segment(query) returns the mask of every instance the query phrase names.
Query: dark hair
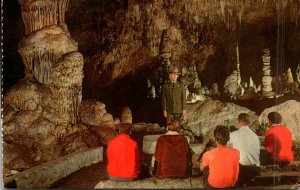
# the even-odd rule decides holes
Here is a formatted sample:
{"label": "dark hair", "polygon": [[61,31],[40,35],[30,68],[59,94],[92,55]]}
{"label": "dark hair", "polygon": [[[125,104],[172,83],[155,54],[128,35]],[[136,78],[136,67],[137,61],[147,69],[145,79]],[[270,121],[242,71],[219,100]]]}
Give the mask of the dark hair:
{"label": "dark hair", "polygon": [[282,119],[281,115],[277,112],[270,112],[268,115],[268,117],[269,121],[273,124],[280,124],[282,120]]}
{"label": "dark hair", "polygon": [[220,125],[216,126],[216,127],[214,131],[214,135],[215,139],[218,143],[223,145],[227,144],[228,140],[229,142],[230,136],[230,132],[228,127]]}
{"label": "dark hair", "polygon": [[128,123],[122,123],[120,124],[119,125],[119,129],[118,127],[119,133],[119,134],[123,134],[121,133],[126,134],[130,134],[132,127],[132,125]]}
{"label": "dark hair", "polygon": [[249,115],[245,113],[241,113],[240,115],[239,113],[238,120],[239,122],[248,123],[249,125],[250,122]]}
{"label": "dark hair", "polygon": [[175,131],[179,133],[181,131],[181,127],[179,121],[177,120],[173,120],[169,121],[167,125],[168,129],[168,130],[173,131]]}

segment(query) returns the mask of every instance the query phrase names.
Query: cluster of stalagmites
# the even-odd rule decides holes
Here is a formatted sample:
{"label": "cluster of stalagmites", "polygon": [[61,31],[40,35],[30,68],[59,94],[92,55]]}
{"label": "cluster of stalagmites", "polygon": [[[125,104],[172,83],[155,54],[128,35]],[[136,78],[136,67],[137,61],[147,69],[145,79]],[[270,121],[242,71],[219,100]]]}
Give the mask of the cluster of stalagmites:
{"label": "cluster of stalagmites", "polygon": [[[97,20],[98,34],[96,34],[91,31],[85,33],[80,30],[79,38],[82,38],[83,47],[88,47],[90,41],[96,39],[95,47],[101,46],[103,51],[89,60],[87,64],[96,65],[102,65],[93,68],[99,77],[99,81],[104,81],[103,85],[112,80],[117,79],[135,70],[142,64],[147,64],[154,57],[159,57],[164,64],[168,64],[169,61],[183,64],[196,63],[199,72],[202,64],[205,64],[202,58],[209,47],[204,47],[215,41],[214,26],[219,25],[224,26],[230,31],[234,31],[240,24],[256,22],[257,18],[272,14],[275,18],[278,11],[284,11],[289,12],[288,16],[293,23],[299,23],[299,2],[295,0],[286,2],[281,8],[285,10],[278,10],[280,1],[269,0],[261,1],[246,1],[224,0],[206,1],[208,0],[190,0],[188,1],[157,1],[129,2],[128,10],[116,9],[111,12],[103,11],[98,7],[93,10],[97,13],[95,20]],[[158,93],[157,88],[150,86],[152,91]],[[85,16],[86,22],[89,22],[90,17]],[[87,28],[93,26],[84,23]],[[73,17],[78,17],[75,12]],[[95,50],[94,46],[91,51]],[[166,30],[168,34],[166,38]]]}
{"label": "cluster of stalagmites", "polygon": [[[187,66],[183,66],[180,70],[181,75],[180,79],[186,87],[186,95],[187,103],[193,103],[199,101],[204,101],[212,98],[217,99],[221,97],[225,98],[229,98],[232,100],[243,100],[269,98],[276,98],[288,94],[300,94],[300,84],[299,80],[300,72],[300,63],[295,71],[296,75],[296,81],[294,78],[291,68],[289,68],[283,73],[277,73],[274,70],[272,74],[270,63],[271,57],[269,48],[263,49],[262,64],[262,74],[261,83],[255,84],[251,76],[250,76],[248,81],[244,79],[243,74],[241,76],[240,65],[239,56],[239,49],[237,45],[236,50],[236,69],[225,79],[223,86],[225,91],[221,92],[219,91],[218,83],[213,83],[211,87],[201,86],[201,82],[199,79],[196,65]],[[163,59],[160,67],[159,68],[160,73],[165,73],[155,80],[147,79],[148,94],[147,97],[153,99],[160,97],[163,80],[167,80],[169,63],[169,57],[165,53],[168,48],[164,48],[165,43],[162,44],[163,50],[161,54]]]}

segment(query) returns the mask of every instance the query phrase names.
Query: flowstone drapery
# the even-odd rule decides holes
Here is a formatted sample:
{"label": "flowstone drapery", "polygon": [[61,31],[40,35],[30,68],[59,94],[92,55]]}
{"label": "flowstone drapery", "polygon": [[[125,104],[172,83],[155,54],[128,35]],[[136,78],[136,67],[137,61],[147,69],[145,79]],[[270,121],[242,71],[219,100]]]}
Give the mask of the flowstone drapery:
{"label": "flowstone drapery", "polygon": [[[79,122],[78,110],[82,97],[83,61],[83,56],[78,51],[77,43],[72,39],[64,22],[64,17],[68,4],[69,0],[19,0],[21,7],[23,20],[25,27],[25,35],[19,44],[18,51],[22,58],[25,68],[25,78],[20,81],[7,92],[4,97],[3,137],[8,146],[5,148],[14,147],[14,152],[28,152],[28,154],[4,154],[4,160],[11,160],[6,163],[5,167],[16,170],[23,170],[46,161],[54,159],[65,154],[79,150],[88,146],[74,134],[71,141],[61,140],[64,138],[68,139],[69,135],[76,132],[86,130],[82,125],[73,125]],[[69,142],[62,145],[60,142]],[[12,155],[20,155],[13,158]]]}

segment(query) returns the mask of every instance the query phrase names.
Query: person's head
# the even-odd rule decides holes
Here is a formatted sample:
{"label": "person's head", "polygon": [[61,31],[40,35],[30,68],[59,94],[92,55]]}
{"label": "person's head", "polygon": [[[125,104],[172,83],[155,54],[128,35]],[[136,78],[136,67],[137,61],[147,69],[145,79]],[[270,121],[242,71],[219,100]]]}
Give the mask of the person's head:
{"label": "person's head", "polygon": [[120,124],[119,125],[119,129],[118,127],[119,134],[129,134],[127,135],[131,134],[132,129],[132,125],[128,123],[122,123]]}
{"label": "person's head", "polygon": [[277,112],[270,112],[268,115],[269,124],[270,126],[274,124],[280,124],[282,120],[282,119],[281,115]]}
{"label": "person's head", "polygon": [[230,139],[230,132],[228,127],[220,125],[219,125],[215,128],[214,133],[214,137],[216,142],[221,145],[226,145],[227,143]]}
{"label": "person's head", "polygon": [[168,73],[169,71],[169,78],[172,82],[176,82],[178,77],[179,71],[177,67],[175,66],[170,66]]}
{"label": "person's head", "polygon": [[167,130],[170,131],[174,131],[179,133],[181,131],[181,127],[179,121],[177,120],[172,120],[168,122],[167,126]]}
{"label": "person's head", "polygon": [[239,113],[238,120],[238,124],[237,128],[239,128],[243,126],[249,126],[250,122],[249,115],[245,113],[241,113],[240,115]]}

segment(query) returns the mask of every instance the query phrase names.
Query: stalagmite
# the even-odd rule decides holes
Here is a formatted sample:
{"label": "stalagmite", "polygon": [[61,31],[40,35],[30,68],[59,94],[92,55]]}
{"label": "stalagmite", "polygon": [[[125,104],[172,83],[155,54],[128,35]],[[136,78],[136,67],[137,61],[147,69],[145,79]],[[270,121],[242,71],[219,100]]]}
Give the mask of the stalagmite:
{"label": "stalagmite", "polygon": [[239,53],[239,48],[237,43],[236,50],[236,57],[237,61],[236,59],[237,63],[236,62],[237,70],[237,83],[239,87],[241,83],[240,66]]}
{"label": "stalagmite", "polygon": [[252,77],[250,75],[249,83],[249,87],[254,87],[254,83]]}
{"label": "stalagmite", "polygon": [[262,86],[262,97],[265,97],[270,98],[274,96],[274,93],[272,91],[272,86],[271,81],[272,83],[272,78],[270,74],[271,73],[270,66],[270,58],[271,60],[270,52],[268,48],[267,48],[263,50],[264,54],[262,57],[263,63],[263,69]]}
{"label": "stalagmite", "polygon": [[[57,21],[59,16],[61,26],[65,26],[64,17],[68,0],[19,0],[21,5],[22,15],[24,22],[26,35],[21,40],[18,47],[18,51],[22,58],[25,68],[25,78],[13,88],[11,93],[8,92],[4,99],[6,105],[14,109],[16,118],[10,123],[3,123],[3,131],[8,131],[11,124],[18,127],[12,135],[16,142],[27,148],[36,147],[38,152],[39,160],[47,161],[61,156],[60,149],[56,147],[56,150],[54,158],[47,156],[50,149],[41,145],[50,143],[50,147],[59,146],[60,138],[65,132],[70,125],[75,124],[79,121],[78,108],[82,98],[83,58],[83,56],[78,51],[77,43],[71,39],[66,27],[58,26]],[[54,140],[51,130],[58,126],[63,129],[56,132]],[[60,15],[58,15],[58,10],[56,4],[61,4]],[[77,147],[73,147],[71,152],[78,151]],[[43,136],[36,135],[31,131],[35,131]],[[53,139],[49,142],[48,138]]]}
{"label": "stalagmite", "polygon": [[300,64],[298,64],[296,71],[297,80],[300,85]]}
{"label": "stalagmite", "polygon": [[287,85],[293,84],[294,82],[293,76],[290,68],[288,68],[287,72],[286,76],[287,74]]}

